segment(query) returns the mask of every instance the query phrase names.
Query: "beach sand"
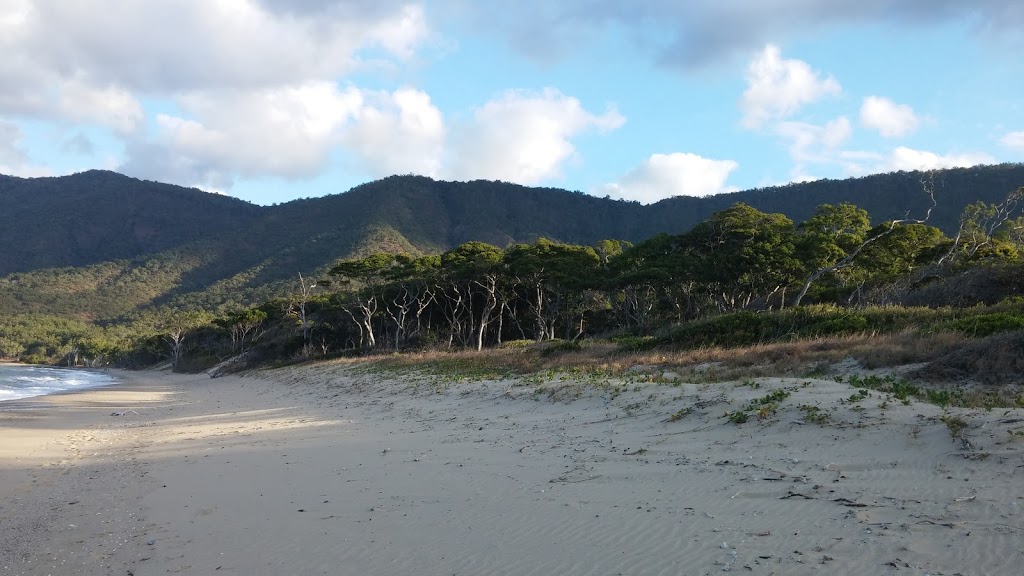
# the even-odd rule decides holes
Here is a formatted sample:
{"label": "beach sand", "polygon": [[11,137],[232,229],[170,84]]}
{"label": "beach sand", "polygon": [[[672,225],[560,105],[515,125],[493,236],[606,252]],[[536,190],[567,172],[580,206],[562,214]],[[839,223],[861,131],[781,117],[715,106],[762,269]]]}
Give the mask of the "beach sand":
{"label": "beach sand", "polygon": [[[908,406],[875,393],[857,400],[851,386],[828,380],[762,378],[750,383],[676,384],[645,382],[652,374],[669,381],[674,375],[644,368],[612,382],[566,379],[451,383],[438,376],[400,375],[337,362],[215,378],[147,372],[119,373],[123,382],[109,388],[33,399],[0,408],[0,573],[13,575],[318,574],[698,575],[731,572],[758,574],[1020,574],[1024,553],[1024,410],[948,410],[915,401]],[[775,413],[737,425],[724,416],[779,389],[789,392]],[[816,407],[829,417],[811,421],[802,405]],[[962,430],[941,420],[944,415],[961,419]]]}

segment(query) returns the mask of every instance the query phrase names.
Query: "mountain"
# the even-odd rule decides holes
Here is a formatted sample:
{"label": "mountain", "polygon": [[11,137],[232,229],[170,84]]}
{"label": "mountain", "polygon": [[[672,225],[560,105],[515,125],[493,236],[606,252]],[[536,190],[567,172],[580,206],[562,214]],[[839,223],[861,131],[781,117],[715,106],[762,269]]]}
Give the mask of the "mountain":
{"label": "mountain", "polygon": [[262,208],[234,198],[171,185],[139,180],[108,171],[91,171],[69,176],[26,179],[0,175],[0,248],[0,275],[43,268],[78,266],[154,253],[190,242],[215,237],[221,230],[237,228],[261,214]]}
{"label": "mountain", "polygon": [[310,273],[343,258],[384,250],[417,253],[439,252],[473,239],[501,246],[545,237],[574,244],[591,244],[606,238],[640,241],[661,232],[679,233],[739,201],[766,212],[781,212],[798,222],[807,219],[819,204],[851,202],[867,210],[874,221],[923,215],[932,202],[922,189],[924,180],[933,188],[937,205],[928,223],[951,232],[965,204],[977,201],[998,202],[1024,183],[1024,164],[1004,165],[940,171],[930,175],[902,172],[845,180],[826,180],[698,198],[676,197],[647,206],[550,188],[535,188],[491,181],[447,182],[416,176],[392,176],[340,194],[265,207],[193,189],[137,180],[110,172],[92,171],[65,177],[29,179],[0,177],[0,314],[34,311],[99,320],[125,317],[149,306],[163,304],[217,306],[257,302],[285,290],[298,272]]}

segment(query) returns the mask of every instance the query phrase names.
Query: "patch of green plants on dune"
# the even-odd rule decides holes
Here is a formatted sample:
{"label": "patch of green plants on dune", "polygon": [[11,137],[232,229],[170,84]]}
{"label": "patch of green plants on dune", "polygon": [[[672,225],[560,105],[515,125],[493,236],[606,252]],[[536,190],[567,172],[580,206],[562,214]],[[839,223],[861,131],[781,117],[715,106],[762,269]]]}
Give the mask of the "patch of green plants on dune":
{"label": "patch of green plants on dune", "polygon": [[751,417],[756,417],[760,420],[769,420],[774,417],[783,401],[788,398],[791,394],[790,390],[784,389],[777,389],[763,396],[750,400],[746,406],[739,410],[726,412],[725,416],[727,420],[734,424],[741,424],[749,421]]}
{"label": "patch of green plants on dune", "polygon": [[831,421],[830,415],[817,406],[803,404],[798,407],[803,413],[803,417],[804,421],[820,425],[825,425]]}

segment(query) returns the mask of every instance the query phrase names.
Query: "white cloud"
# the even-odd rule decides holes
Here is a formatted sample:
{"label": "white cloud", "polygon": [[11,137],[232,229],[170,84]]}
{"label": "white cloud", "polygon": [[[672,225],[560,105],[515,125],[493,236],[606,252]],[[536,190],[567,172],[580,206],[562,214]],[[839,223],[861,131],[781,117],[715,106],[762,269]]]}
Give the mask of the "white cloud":
{"label": "white cloud", "polygon": [[897,147],[890,154],[883,169],[888,171],[913,170],[927,170],[958,167],[968,167],[980,164],[990,164],[995,162],[995,158],[983,153],[954,153],[942,155],[928,151],[912,149],[905,147]]}
{"label": "white cloud", "polygon": [[157,115],[158,132],[154,139],[135,138],[129,148],[124,172],[207,189],[229,190],[235,178],[270,176],[298,179],[315,176],[330,163],[335,150],[347,152],[358,161],[355,168],[375,178],[401,172],[440,177],[499,179],[527,184],[558,176],[564,163],[574,156],[573,137],[588,130],[610,131],[625,121],[614,109],[597,116],[585,110],[578,100],[549,89],[538,94],[511,91],[477,109],[472,118],[460,124],[450,142],[443,115],[424,91],[406,88],[391,92],[366,91],[355,88],[340,89],[329,82],[314,82],[292,87],[226,94],[198,93],[180,97],[182,116]]}
{"label": "white cloud", "polygon": [[645,204],[651,203],[674,196],[705,196],[727,191],[726,182],[730,173],[738,167],[737,162],[730,160],[716,160],[689,153],[674,153],[670,154],[654,154],[637,167],[629,171],[618,182],[607,184],[596,192],[627,200],[635,200]]}
{"label": "white cloud", "polygon": [[810,160],[837,148],[847,141],[852,134],[852,126],[848,118],[842,116],[830,121],[823,126],[800,122],[781,122],[774,127],[774,132],[788,141],[791,156],[798,161]]}
{"label": "white cloud", "polygon": [[408,173],[431,176],[436,176],[440,174],[444,146],[445,130],[443,115],[432,103],[428,93],[412,89],[401,89],[392,93],[375,94],[373,103],[364,107],[357,112],[357,120],[343,137],[344,145],[363,160],[362,167],[374,177]]}
{"label": "white cloud", "polygon": [[137,139],[129,146],[128,159],[123,168],[129,174],[158,178],[184,185],[195,185],[223,190],[230,188],[234,174],[244,177],[277,176],[288,178],[307,178],[316,175],[327,163],[332,150],[340,141],[343,126],[358,114],[364,103],[363,94],[355,88],[341,89],[329,82],[311,82],[306,84],[255,91],[210,94],[196,93],[180,97],[180,106],[189,118],[167,115],[157,115],[158,133],[153,141]]}
{"label": "white cloud", "polygon": [[861,176],[875,172],[884,171],[884,166],[886,163],[886,155],[875,151],[855,150],[841,150],[837,156],[838,162],[842,165],[845,175],[850,176]]}
{"label": "white cloud", "polygon": [[903,136],[913,132],[918,128],[919,120],[911,106],[898,104],[888,99],[876,96],[869,96],[863,100],[860,112],[860,121],[864,127],[876,130],[884,137],[889,138]]}
{"label": "white cloud", "polygon": [[152,0],[121,3],[115,9],[100,9],[93,0],[36,0],[19,25],[20,40],[12,46],[15,55],[25,57],[58,79],[83,75],[99,86],[115,86],[132,91],[161,92],[255,88],[300,84],[315,79],[333,78],[359,68],[363,49],[379,49],[381,54],[405,60],[429,34],[423,7],[413,2],[349,2],[322,3],[318,10],[276,11],[254,0],[212,0],[204,3],[187,0]]}
{"label": "white cloud", "polygon": [[1017,131],[1015,132],[1010,132],[1004,135],[1000,140],[1001,144],[1006,147],[1015,149],[1024,152],[1024,131]]}
{"label": "white cloud", "polygon": [[[122,3],[109,10],[90,0],[0,0],[0,112],[46,121],[86,123],[109,128],[128,138],[125,168],[140,176],[193,184],[215,180],[218,188],[226,188],[237,175],[272,175],[290,178],[313,176],[323,166],[340,139],[339,129],[360,109],[361,91],[336,89],[339,76],[392,61],[408,61],[431,34],[422,5],[412,0],[285,2],[277,0],[152,0]],[[135,134],[146,120],[142,97],[159,98],[176,105],[181,112],[155,117],[156,134]]]}
{"label": "white cloud", "polygon": [[809,173],[810,165],[824,165],[837,163],[840,152],[837,150],[852,136],[852,125],[848,118],[842,116],[828,122],[822,126],[801,122],[788,121],[776,124],[773,128],[774,132],[786,142],[789,154],[794,163],[791,173],[792,181],[806,181],[818,179]]}
{"label": "white cloud", "polygon": [[588,112],[576,98],[566,96],[554,89],[547,89],[538,94],[516,91],[510,91],[475,110],[472,120],[457,127],[452,146],[451,174],[458,179],[496,179],[525,184],[532,184],[560,176],[563,164],[574,156],[575,148],[571,141],[572,137],[587,130],[610,131],[619,128],[626,120],[612,107],[599,116]]}
{"label": "white cloud", "polygon": [[102,88],[96,88],[78,80],[63,82],[57,107],[61,114],[66,118],[76,121],[92,122],[103,126],[107,126],[123,134],[132,133],[145,117],[141,103],[129,91],[113,86]]}
{"label": "white cloud", "polygon": [[748,86],[741,99],[740,106],[743,113],[742,126],[753,129],[760,128],[767,121],[789,117],[804,105],[814,102],[825,96],[838,94],[842,91],[839,83],[831,76],[823,78],[806,63],[795,59],[782,60],[780,49],[776,46],[769,44],[755,57],[748,67],[747,76]]}

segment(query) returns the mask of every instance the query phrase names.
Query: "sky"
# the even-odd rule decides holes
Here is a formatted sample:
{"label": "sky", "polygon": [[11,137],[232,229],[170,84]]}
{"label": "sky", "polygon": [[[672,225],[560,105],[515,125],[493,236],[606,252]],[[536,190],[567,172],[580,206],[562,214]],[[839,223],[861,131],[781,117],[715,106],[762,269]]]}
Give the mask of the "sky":
{"label": "sky", "polygon": [[0,174],[28,177],[64,175],[91,169],[110,169],[138,178],[201,188],[265,205],[343,192],[359,184],[395,174],[420,174],[444,180],[493,180],[562,188],[649,204],[676,195],[698,196],[824,178],[844,178],[884,172],[1024,161],[1024,1],[1007,0],[0,0]]}

